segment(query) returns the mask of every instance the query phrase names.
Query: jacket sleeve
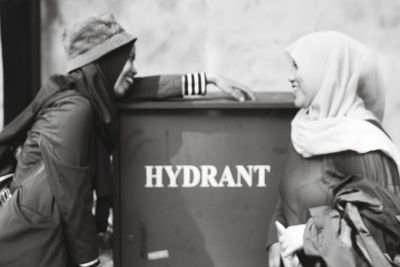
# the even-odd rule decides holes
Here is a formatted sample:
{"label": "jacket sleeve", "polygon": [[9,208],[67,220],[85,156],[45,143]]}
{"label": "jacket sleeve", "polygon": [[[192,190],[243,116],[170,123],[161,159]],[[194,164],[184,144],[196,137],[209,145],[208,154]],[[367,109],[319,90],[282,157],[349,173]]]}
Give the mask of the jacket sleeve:
{"label": "jacket sleeve", "polygon": [[135,78],[133,85],[120,102],[126,102],[142,100],[157,100],[171,98],[181,98],[186,96],[199,95],[206,95],[206,74],[202,72],[200,73],[174,74],[166,75],[161,75],[142,77]]}
{"label": "jacket sleeve", "polygon": [[350,235],[351,233],[350,227],[340,215],[338,211],[328,206],[322,206],[310,209],[311,218],[307,221],[304,233],[304,253],[309,256],[321,257],[330,266],[356,266],[354,260]]}
{"label": "jacket sleeve", "polygon": [[97,261],[98,255],[97,233],[94,218],[91,211],[93,202],[92,191],[92,183],[88,166],[89,158],[89,146],[91,143],[91,135],[93,128],[93,116],[90,104],[88,100],[78,95],[61,99],[48,109],[38,116],[43,117],[45,122],[37,129],[42,131],[40,145],[46,170],[48,174],[50,187],[61,215],[66,242],[68,250],[75,264],[80,264]]}

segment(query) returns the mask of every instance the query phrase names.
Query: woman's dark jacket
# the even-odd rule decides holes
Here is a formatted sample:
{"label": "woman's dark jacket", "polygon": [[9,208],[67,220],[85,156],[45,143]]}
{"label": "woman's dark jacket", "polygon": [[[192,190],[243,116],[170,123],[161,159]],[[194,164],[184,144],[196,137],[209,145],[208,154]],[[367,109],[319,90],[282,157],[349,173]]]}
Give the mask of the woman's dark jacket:
{"label": "woman's dark jacket", "polygon": [[[99,133],[106,133],[99,136],[103,141],[107,138],[107,126],[114,119],[115,111],[108,109],[115,99],[105,99],[109,93],[101,90],[94,95],[91,91],[105,86],[97,67],[92,64],[88,68],[69,76],[59,75],[52,76],[41,89],[32,103],[0,133],[0,174],[15,172],[15,179],[12,185],[13,196],[0,210],[0,266],[55,266],[60,267],[90,261],[98,257],[97,234],[92,209],[93,173],[91,163],[94,141]],[[135,79],[136,84],[126,99],[151,98],[181,96],[180,75],[172,75]],[[21,151],[15,161],[16,148],[22,144]]]}

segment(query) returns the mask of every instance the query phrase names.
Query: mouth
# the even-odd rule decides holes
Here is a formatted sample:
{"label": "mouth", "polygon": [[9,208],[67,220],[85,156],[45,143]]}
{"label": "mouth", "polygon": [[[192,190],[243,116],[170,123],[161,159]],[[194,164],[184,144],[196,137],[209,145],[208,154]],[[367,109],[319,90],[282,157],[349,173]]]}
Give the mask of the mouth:
{"label": "mouth", "polygon": [[301,89],[298,85],[292,85],[292,93],[296,95],[299,94],[301,94],[302,90]]}
{"label": "mouth", "polygon": [[129,77],[131,76],[127,77],[126,76],[126,80],[128,84],[132,85],[134,82],[134,81],[133,77]]}

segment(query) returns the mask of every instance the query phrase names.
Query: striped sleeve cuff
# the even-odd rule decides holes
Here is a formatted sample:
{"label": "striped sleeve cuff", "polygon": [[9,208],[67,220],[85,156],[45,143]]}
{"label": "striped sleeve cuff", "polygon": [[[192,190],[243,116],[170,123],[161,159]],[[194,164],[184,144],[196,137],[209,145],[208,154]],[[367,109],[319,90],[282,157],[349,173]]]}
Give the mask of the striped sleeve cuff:
{"label": "striped sleeve cuff", "polygon": [[182,75],[181,80],[182,95],[184,96],[205,95],[206,95],[207,91],[206,90],[206,75],[203,71],[199,73],[190,73]]}
{"label": "striped sleeve cuff", "polygon": [[85,263],[79,264],[80,267],[100,267],[101,265],[100,266],[100,261],[99,259],[95,259],[95,260]]}

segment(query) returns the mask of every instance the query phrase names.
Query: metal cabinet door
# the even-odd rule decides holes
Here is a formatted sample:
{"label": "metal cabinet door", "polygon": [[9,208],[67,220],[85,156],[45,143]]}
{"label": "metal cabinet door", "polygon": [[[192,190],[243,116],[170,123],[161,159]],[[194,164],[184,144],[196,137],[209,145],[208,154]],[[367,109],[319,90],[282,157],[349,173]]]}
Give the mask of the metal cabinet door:
{"label": "metal cabinet door", "polygon": [[[119,151],[116,165],[119,178],[118,207],[116,217],[117,236],[119,241],[116,253],[117,261],[121,266],[148,267],[168,266],[179,267],[241,267],[245,266],[260,267],[268,266],[265,249],[268,227],[278,197],[277,183],[282,170],[286,151],[289,143],[290,122],[295,112],[291,109],[257,109],[230,110],[209,109],[123,110],[120,117],[120,130]],[[222,187],[201,187],[200,183],[191,187],[183,187],[183,170],[177,177],[175,187],[170,187],[170,181],[164,168],[162,187],[146,187],[146,166],[168,166],[176,171],[179,166],[191,166],[200,170],[203,165],[214,166],[217,171],[216,180],[220,179],[226,167],[230,169],[233,179],[237,178],[237,166],[270,165],[270,170],[265,176],[266,186],[257,187],[257,173],[253,172],[252,185],[243,182],[241,187],[228,187],[226,182]]]}

